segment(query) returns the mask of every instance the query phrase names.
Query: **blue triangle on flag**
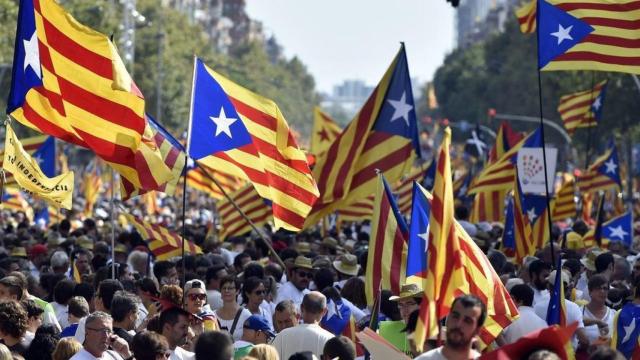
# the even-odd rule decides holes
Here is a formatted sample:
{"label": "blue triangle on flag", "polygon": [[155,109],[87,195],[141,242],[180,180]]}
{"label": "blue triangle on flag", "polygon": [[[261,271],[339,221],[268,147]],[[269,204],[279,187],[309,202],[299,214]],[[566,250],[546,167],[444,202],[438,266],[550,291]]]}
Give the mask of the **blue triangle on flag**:
{"label": "blue triangle on flag", "polygon": [[538,0],[538,11],[537,15],[538,33],[538,60],[539,68],[543,68],[557,57],[563,54],[580,42],[595,29],[589,25],[589,24],[554,6],[543,0]]}
{"label": "blue triangle on flag", "polygon": [[606,95],[607,84],[605,83],[601,89],[601,90],[599,94],[594,100],[591,106],[591,110],[595,119],[600,120],[602,116],[603,108],[604,103]]}
{"label": "blue triangle on flag", "polygon": [[411,221],[408,244],[408,250],[406,276],[425,276],[427,271],[426,254],[428,242],[429,228],[430,204],[420,189],[418,184],[414,182],[413,187]]}
{"label": "blue triangle on flag", "polygon": [[55,137],[49,136],[32,155],[32,158],[36,160],[42,171],[47,177],[54,177],[56,173],[56,152]]}
{"label": "blue triangle on flag", "polygon": [[632,216],[631,212],[627,212],[622,215],[612,219],[604,223],[603,226],[604,238],[605,238],[612,242],[618,241],[630,247],[632,243],[633,232],[632,229]]}
{"label": "blue triangle on flag", "polygon": [[609,156],[604,163],[598,167],[597,171],[601,174],[606,176],[610,178],[614,181],[621,187],[621,182],[619,168],[619,161],[617,153],[617,148],[613,144],[611,152]]}
{"label": "blue triangle on flag", "polygon": [[514,210],[514,202],[513,197],[510,197],[507,204],[506,210],[505,221],[503,237],[502,239],[504,248],[512,249],[516,249],[515,238],[515,233]]}

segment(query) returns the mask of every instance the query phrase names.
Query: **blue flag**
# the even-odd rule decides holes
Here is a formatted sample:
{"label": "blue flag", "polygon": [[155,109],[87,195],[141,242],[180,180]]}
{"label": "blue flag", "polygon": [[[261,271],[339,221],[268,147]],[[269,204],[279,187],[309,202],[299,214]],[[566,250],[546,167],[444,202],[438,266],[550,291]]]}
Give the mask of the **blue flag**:
{"label": "blue flag", "polygon": [[582,20],[575,17],[543,0],[538,0],[537,15],[538,57],[538,64],[539,68],[543,68],[557,57],[563,54],[580,42],[588,35],[594,31],[594,28]]}
{"label": "blue flag", "polygon": [[556,273],[553,290],[551,291],[549,303],[547,311],[546,321],[549,326],[554,325],[566,326],[566,315],[564,293],[564,284],[562,280],[562,275],[561,258],[558,254],[557,258]]}
{"label": "blue flag", "polygon": [[633,232],[632,229],[632,216],[631,212],[626,212],[624,214],[609,220],[603,224],[603,237],[607,239],[611,242],[615,242],[617,241],[621,242],[628,247],[630,247],[632,243]]}
{"label": "blue flag", "polygon": [[45,206],[39,210],[34,216],[34,221],[37,225],[41,221],[44,225],[48,225],[50,222],[50,218],[48,206]]}
{"label": "blue flag", "polygon": [[434,185],[435,178],[436,174],[436,166],[437,166],[435,158],[431,161],[431,162],[429,166],[426,171],[425,176],[422,182],[423,187],[427,190],[431,191]]}
{"label": "blue flag", "polygon": [[514,201],[512,197],[510,197],[507,204],[506,210],[504,230],[502,241],[503,243],[503,248],[515,250],[516,249],[515,234],[514,208]]}
{"label": "blue flag", "polygon": [[609,156],[604,163],[598,167],[597,171],[601,174],[606,176],[610,178],[617,183],[621,189],[621,180],[619,170],[619,162],[616,145],[612,143],[610,147],[611,147],[611,152]]}
{"label": "blue flag", "polygon": [[32,158],[36,160],[42,171],[47,177],[54,177],[56,174],[56,148],[55,137],[49,136],[41,146],[32,154]]}
{"label": "blue flag", "polygon": [[593,112],[594,119],[598,121],[601,120],[602,115],[602,111],[606,95],[606,93],[608,82],[603,85],[599,94],[593,101],[591,108],[592,114]]}
{"label": "blue flag", "polygon": [[411,221],[408,244],[408,250],[406,276],[415,276],[426,277],[427,265],[427,258],[426,254],[428,242],[429,230],[430,203],[425,195],[424,191],[418,183],[414,181],[413,188]]}

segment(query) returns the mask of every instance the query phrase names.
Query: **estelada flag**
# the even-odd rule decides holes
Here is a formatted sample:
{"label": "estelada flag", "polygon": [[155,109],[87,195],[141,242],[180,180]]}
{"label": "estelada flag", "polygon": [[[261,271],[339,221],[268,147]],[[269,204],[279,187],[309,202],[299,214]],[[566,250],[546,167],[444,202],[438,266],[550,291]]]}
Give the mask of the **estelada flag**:
{"label": "estelada flag", "polygon": [[331,144],[342,131],[340,127],[331,117],[316,106],[314,109],[314,120],[311,138],[310,152],[316,156],[321,154],[328,149]]}

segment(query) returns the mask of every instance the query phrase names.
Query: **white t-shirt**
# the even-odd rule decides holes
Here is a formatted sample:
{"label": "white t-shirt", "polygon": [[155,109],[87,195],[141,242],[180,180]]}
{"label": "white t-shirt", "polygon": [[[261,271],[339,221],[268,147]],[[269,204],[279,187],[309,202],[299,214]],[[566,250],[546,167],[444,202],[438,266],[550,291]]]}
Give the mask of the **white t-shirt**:
{"label": "white t-shirt", "polygon": [[[579,306],[573,302],[569,300],[565,300],[566,315],[567,319],[566,318],[567,325],[578,322],[578,329],[584,328],[582,312]],[[546,301],[542,301],[538,304],[534,306],[535,312],[540,318],[546,321],[547,312],[549,303],[549,297]],[[577,336],[574,334],[572,338],[572,342],[574,349],[577,348],[578,343]]]}
{"label": "white t-shirt", "polygon": [[[447,359],[442,353],[443,346],[442,348],[442,346],[435,349],[433,349],[416,357],[414,360],[447,360]],[[475,359],[477,358],[481,355],[478,351],[472,350],[472,355],[471,359]]]}
{"label": "white t-shirt", "polygon": [[221,330],[225,330],[230,333],[234,341],[240,340],[242,336],[243,332],[243,327],[244,323],[251,315],[250,311],[245,308],[243,308],[237,322],[233,333],[231,333],[231,329],[235,318],[235,313],[233,319],[227,320],[222,319],[218,313],[218,310],[214,311],[215,314],[220,324]]}
{"label": "white t-shirt", "polygon": [[523,336],[540,329],[545,328],[548,326],[545,320],[541,319],[535,312],[533,308],[528,306],[519,306],[518,310],[520,314],[519,318],[513,322],[504,330],[503,335],[506,343],[510,344],[515,342]]}
{"label": "white t-shirt", "polygon": [[94,356],[83,348],[80,351],[70,358],[70,360],[124,360],[119,354],[114,351],[110,350],[105,351],[100,358]]}
{"label": "white t-shirt", "polygon": [[173,360],[194,360],[195,358],[195,354],[184,349],[178,346],[171,352],[170,358],[168,359]]}
{"label": "white t-shirt", "polygon": [[[615,310],[614,310],[606,306],[606,312],[603,318],[599,319],[589,311],[589,310],[586,306],[582,307],[583,315],[583,319],[595,319],[605,321],[608,325],[608,332],[604,337],[611,337],[614,329],[614,324]],[[598,326],[594,324],[595,325],[585,326],[585,333],[588,338],[590,342],[592,342],[600,337],[600,331]]]}
{"label": "white t-shirt", "polygon": [[206,291],[208,304],[209,304],[212,310],[216,310],[222,307],[223,303],[220,291],[211,289],[213,290],[208,290]]}
{"label": "white t-shirt", "polygon": [[275,303],[277,306],[281,301],[286,300],[291,300],[296,306],[299,309],[303,299],[306,294],[311,291],[307,289],[304,289],[301,291],[296,288],[289,280],[279,288]]}
{"label": "white t-shirt", "polygon": [[57,320],[61,327],[63,329],[69,326],[68,317],[68,306],[66,305],[60,304],[54,301],[50,303],[55,313]]}
{"label": "white t-shirt", "polygon": [[320,359],[327,341],[335,336],[335,335],[323,329],[318,324],[301,324],[294,327],[285,329],[278,334],[274,340],[273,345],[279,353],[281,359],[288,359],[293,354],[297,352],[310,351]]}

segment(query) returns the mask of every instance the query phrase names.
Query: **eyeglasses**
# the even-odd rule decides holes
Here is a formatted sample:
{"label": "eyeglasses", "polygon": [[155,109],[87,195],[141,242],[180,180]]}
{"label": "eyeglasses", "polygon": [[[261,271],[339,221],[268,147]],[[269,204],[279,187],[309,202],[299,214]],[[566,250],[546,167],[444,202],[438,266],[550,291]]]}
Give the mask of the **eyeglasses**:
{"label": "eyeglasses", "polygon": [[113,333],[113,330],[109,328],[97,328],[99,329],[94,328],[86,327],[86,330],[89,330],[97,332],[102,334],[109,335]]}
{"label": "eyeglasses", "polygon": [[234,287],[225,287],[221,288],[221,291],[224,292],[232,292],[236,291],[236,288]]}
{"label": "eyeglasses", "polygon": [[206,298],[206,294],[190,294],[189,293],[188,298],[193,301],[198,300],[205,300]]}
{"label": "eyeglasses", "polygon": [[255,293],[255,294],[259,296],[263,295],[267,292],[264,290],[257,290],[253,292]]}
{"label": "eyeglasses", "polygon": [[297,274],[300,277],[305,277],[309,279],[312,279],[313,277],[313,273],[309,272],[302,271],[298,271]]}
{"label": "eyeglasses", "polygon": [[168,352],[162,352],[162,353],[160,352],[155,355],[160,355],[164,357],[165,359],[169,359],[171,356],[171,352],[167,351]]}

